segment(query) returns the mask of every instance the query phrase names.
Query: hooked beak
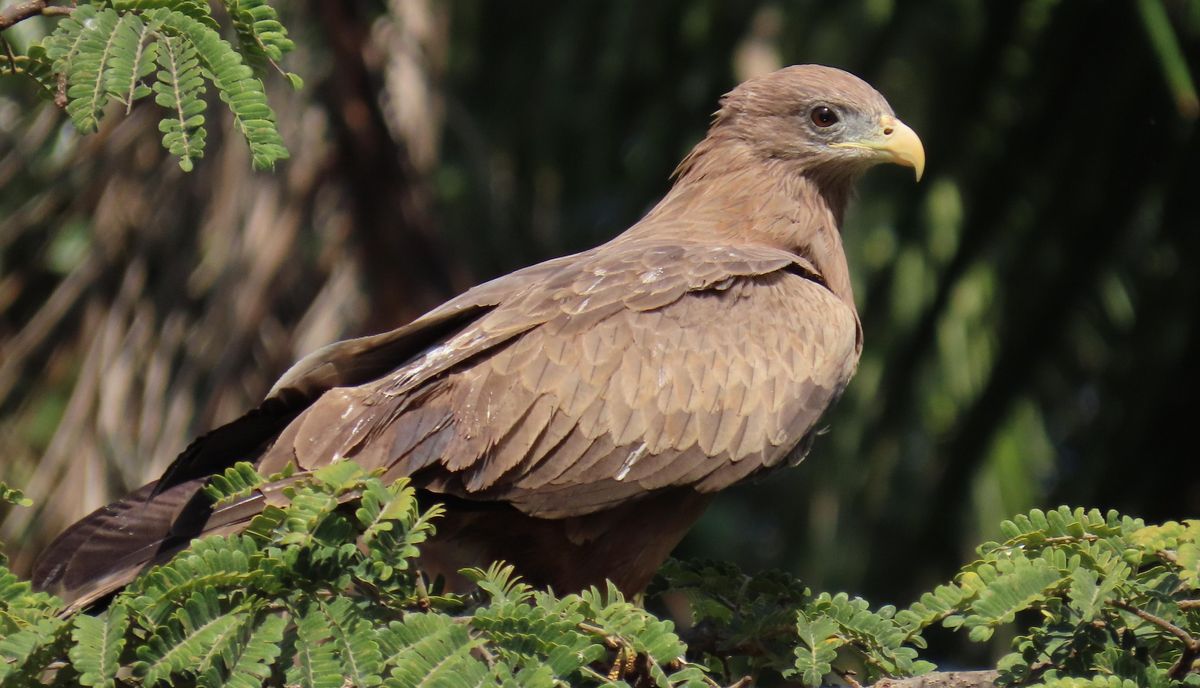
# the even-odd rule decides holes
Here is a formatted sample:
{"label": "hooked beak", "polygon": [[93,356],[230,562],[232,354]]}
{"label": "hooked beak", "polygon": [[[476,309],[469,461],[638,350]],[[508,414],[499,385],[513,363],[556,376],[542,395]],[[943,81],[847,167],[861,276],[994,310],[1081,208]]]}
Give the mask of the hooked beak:
{"label": "hooked beak", "polygon": [[899,120],[889,115],[880,117],[878,129],[871,137],[856,141],[831,144],[837,147],[847,147],[865,149],[873,153],[873,158],[879,162],[889,162],[913,168],[917,182],[921,179],[925,164],[925,153],[920,139],[912,129]]}

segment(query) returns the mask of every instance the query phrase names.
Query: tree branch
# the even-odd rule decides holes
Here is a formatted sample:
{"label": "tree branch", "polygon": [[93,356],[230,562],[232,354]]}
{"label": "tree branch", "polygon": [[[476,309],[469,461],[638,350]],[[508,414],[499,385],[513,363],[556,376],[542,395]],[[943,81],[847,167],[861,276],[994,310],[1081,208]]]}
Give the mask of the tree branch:
{"label": "tree branch", "polygon": [[999,672],[995,670],[983,670],[981,671],[961,671],[933,672],[916,677],[899,679],[884,679],[873,684],[870,688],[994,688]]}
{"label": "tree branch", "polygon": [[70,15],[74,8],[48,5],[47,0],[28,0],[24,2],[20,2],[0,10],[0,31],[5,30],[18,23],[33,16],[63,16]]}
{"label": "tree branch", "polygon": [[1184,647],[1180,658],[1170,670],[1169,675],[1172,679],[1181,680],[1189,673],[1193,665],[1200,656],[1200,640],[1195,639],[1184,629],[1164,619],[1123,601],[1118,600],[1111,602],[1113,606],[1133,614],[1151,624],[1156,626],[1179,639]]}

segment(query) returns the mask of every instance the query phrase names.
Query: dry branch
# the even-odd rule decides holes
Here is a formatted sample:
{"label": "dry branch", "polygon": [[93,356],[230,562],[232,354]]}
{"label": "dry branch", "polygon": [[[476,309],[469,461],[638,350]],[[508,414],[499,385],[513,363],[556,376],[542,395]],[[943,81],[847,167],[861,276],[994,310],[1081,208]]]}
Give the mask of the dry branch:
{"label": "dry branch", "polygon": [[46,0],[31,0],[15,4],[0,10],[0,31],[5,30],[18,23],[34,16],[63,16],[71,14],[74,8],[49,5]]}
{"label": "dry branch", "polygon": [[933,672],[920,676],[901,679],[885,679],[873,684],[872,688],[993,688],[999,675],[999,671],[991,670],[982,670],[978,671],[957,671]]}

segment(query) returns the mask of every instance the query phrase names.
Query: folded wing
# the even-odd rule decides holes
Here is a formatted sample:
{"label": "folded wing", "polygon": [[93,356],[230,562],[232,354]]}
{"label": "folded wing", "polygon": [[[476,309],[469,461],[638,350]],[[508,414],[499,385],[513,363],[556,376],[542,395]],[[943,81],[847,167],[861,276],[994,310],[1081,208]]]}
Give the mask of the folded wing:
{"label": "folded wing", "polygon": [[411,476],[422,489],[472,500],[508,502],[531,517],[562,518],[588,514],[671,487],[689,486],[706,493],[785,462],[847,383],[858,358],[859,337],[856,313],[824,287],[812,266],[796,255],[764,247],[628,240],[541,264],[477,287],[409,325],[389,333],[332,345],[301,361],[283,377],[260,408],[200,439],[184,452],[159,483],[99,511],[66,531],[39,560],[34,582],[82,605],[124,585],[145,565],[170,555],[194,535],[237,530],[262,508],[262,496],[211,513],[196,493],[204,477],[239,460],[255,460],[266,475],[294,462],[303,472],[347,458],[386,471],[387,477]]}

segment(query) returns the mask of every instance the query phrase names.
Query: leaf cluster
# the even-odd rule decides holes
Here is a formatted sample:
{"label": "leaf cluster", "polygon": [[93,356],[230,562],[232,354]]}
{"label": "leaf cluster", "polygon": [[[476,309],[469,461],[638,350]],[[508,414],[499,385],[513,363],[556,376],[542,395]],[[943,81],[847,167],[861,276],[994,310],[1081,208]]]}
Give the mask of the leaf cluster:
{"label": "leaf cluster", "polygon": [[933,670],[934,665],[916,658],[925,641],[897,620],[895,607],[887,606],[872,610],[866,600],[845,594],[814,593],[790,574],[773,570],[750,576],[728,563],[707,561],[687,562],[671,560],[661,570],[652,592],[663,599],[683,598],[691,611],[691,628],[686,634],[691,653],[721,682],[733,682],[746,675],[756,679],[785,677],[812,686],[821,685],[826,675],[835,674],[873,681],[885,677],[915,676]]}
{"label": "leaf cluster", "polygon": [[315,686],[711,686],[738,683],[823,685],[837,675],[854,683],[920,675],[935,667],[919,657],[923,630],[938,622],[983,643],[1004,625],[1019,625],[1012,652],[999,663],[1002,684],[1077,687],[1200,685],[1193,667],[1200,653],[1200,520],[1147,526],[1140,520],[1080,509],[1031,512],[1002,524],[1005,541],[982,544],[977,561],[906,609],[878,607],[844,593],[814,593],[788,573],[746,574],[728,563],[668,561],[647,596],[650,606],[671,610],[682,628],[611,586],[562,596],[525,585],[508,564],[462,571],[477,587],[469,594],[446,594],[416,571],[420,545],[433,534],[440,507],[423,510],[406,478],[389,485],[347,461],[306,476],[280,475],[265,479],[243,462],[213,479],[205,490],[218,507],[255,495],[270,503],[242,534],[201,538],[166,563],[144,573],[101,610],[76,615],[0,566],[0,686],[63,685],[108,686],[190,685],[251,687],[264,685]]}
{"label": "leaf cluster", "polygon": [[1013,639],[1013,651],[1000,661],[1001,681],[1007,684],[1042,684],[1050,686],[1120,685],[1123,680],[1142,686],[1200,685],[1193,666],[1200,654],[1200,520],[1148,526],[1140,520],[1109,512],[1062,507],[1049,511],[1036,510],[1001,524],[1004,542],[989,542],[978,547],[979,560],[965,567],[952,583],[939,587],[896,615],[897,621],[915,633],[934,623],[965,630],[973,641],[987,641],[999,627],[1023,620],[1024,629]]}
{"label": "leaf cluster", "polygon": [[[510,565],[466,572],[479,586],[469,595],[436,594],[414,570],[419,545],[432,534],[440,506],[422,511],[406,478],[388,485],[347,461],[305,477],[271,476],[289,483],[280,506],[267,506],[242,534],[200,538],[171,560],[144,573],[98,613],[64,614],[62,602],[0,568],[0,685],[148,686],[153,685],[237,686],[290,685],[309,687],[434,685],[438,686],[707,685],[702,669],[684,661],[685,648],[670,622],[656,618],[611,587],[560,597],[522,584]],[[267,482],[243,462],[212,481],[205,492],[220,506],[247,496]]]}
{"label": "leaf cluster", "polygon": [[62,103],[76,128],[82,132],[95,131],[109,104],[116,101],[128,114],[136,101],[151,96],[164,112],[159,124],[163,146],[178,158],[181,168],[189,172],[205,151],[208,102],[205,96],[211,88],[232,114],[235,128],[249,145],[254,166],[263,170],[288,157],[261,79],[266,64],[276,67],[297,89],[302,85],[298,76],[283,72],[277,61],[294,47],[274,8],[264,0],[225,0],[224,5],[237,45],[225,40],[208,2],[197,0],[95,0],[80,3],[39,44],[31,46],[24,55],[14,55],[0,73],[24,74],[34,79],[44,92]]}

